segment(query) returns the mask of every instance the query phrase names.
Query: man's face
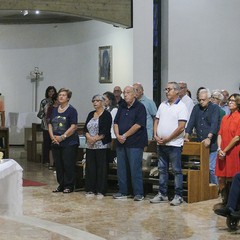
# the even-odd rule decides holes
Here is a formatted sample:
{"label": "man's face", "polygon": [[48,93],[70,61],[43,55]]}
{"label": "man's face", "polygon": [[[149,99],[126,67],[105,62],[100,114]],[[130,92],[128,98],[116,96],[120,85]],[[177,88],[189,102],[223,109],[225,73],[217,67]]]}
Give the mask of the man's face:
{"label": "man's face", "polygon": [[223,101],[221,102],[226,103],[227,103],[228,97],[229,97],[229,93],[225,90],[224,90],[221,92],[224,97]]}
{"label": "man's face", "polygon": [[181,98],[186,95],[187,89],[186,84],[184,83],[179,83],[180,90],[179,93],[179,97]]}
{"label": "man's face", "polygon": [[135,98],[135,95],[133,87],[127,86],[129,87],[125,87],[124,89],[123,96],[124,94],[124,99],[128,105],[132,104]]}
{"label": "man's face", "polygon": [[175,87],[171,84],[168,84],[165,89],[166,96],[169,101],[171,102],[175,100],[178,96],[178,91],[173,88]]}
{"label": "man's face", "polygon": [[199,93],[199,95],[198,100],[201,107],[206,108],[207,107],[210,100],[207,95],[207,93]]}
{"label": "man's face", "polygon": [[135,91],[135,95],[137,99],[141,99],[142,95],[143,95],[143,91],[140,85],[138,84],[134,84],[133,86]]}

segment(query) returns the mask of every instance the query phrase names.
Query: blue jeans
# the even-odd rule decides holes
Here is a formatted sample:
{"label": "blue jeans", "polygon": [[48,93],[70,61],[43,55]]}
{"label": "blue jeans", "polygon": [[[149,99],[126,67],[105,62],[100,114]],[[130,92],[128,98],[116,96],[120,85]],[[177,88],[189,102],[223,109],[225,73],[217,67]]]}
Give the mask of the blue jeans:
{"label": "blue jeans", "polygon": [[159,145],[158,148],[159,159],[158,163],[159,173],[159,192],[163,195],[167,196],[168,186],[168,181],[169,173],[168,175],[169,168],[169,164],[171,161],[172,171],[174,175],[175,190],[175,194],[182,197],[183,177],[182,173],[181,160],[181,155],[182,149],[181,147],[169,146],[165,146]]}
{"label": "blue jeans", "polygon": [[216,184],[217,186],[218,182],[217,176],[215,176],[216,158],[217,160],[217,151],[213,152],[210,152],[209,158],[209,162],[210,178],[210,183]]}
{"label": "blue jeans", "polygon": [[131,182],[132,184],[133,192],[134,196],[139,195],[143,195],[143,189],[142,168],[143,148],[132,148],[122,147],[118,147],[116,148],[117,158],[117,171],[119,188],[119,192],[127,196],[130,192],[131,186]]}

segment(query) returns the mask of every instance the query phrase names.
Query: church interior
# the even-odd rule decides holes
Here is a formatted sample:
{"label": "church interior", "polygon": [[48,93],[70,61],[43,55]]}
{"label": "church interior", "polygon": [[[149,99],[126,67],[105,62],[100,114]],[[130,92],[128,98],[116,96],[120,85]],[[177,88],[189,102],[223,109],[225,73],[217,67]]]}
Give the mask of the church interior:
{"label": "church interior", "polygon": [[[205,86],[211,89],[227,89],[230,93],[239,92],[239,47],[240,35],[238,29],[240,1],[236,0],[229,1],[223,0],[204,1],[174,0],[111,0],[91,1],[87,0],[71,1],[58,0],[54,1],[0,1],[0,148],[4,155],[0,163],[0,239],[26,240],[35,239],[68,240],[133,240],[218,239],[225,240],[240,239],[240,226],[237,222],[234,230],[230,229],[226,218],[218,216],[213,212],[213,206],[221,201],[217,186],[208,184],[209,178],[204,160],[207,153],[202,149],[201,144],[187,146],[184,154],[198,159],[198,174],[190,169],[184,170],[184,204],[172,207],[167,203],[151,204],[149,200],[158,192],[158,179],[145,176],[146,183],[144,200],[136,202],[131,195],[126,199],[113,199],[112,195],[118,191],[115,166],[111,170],[108,193],[101,199],[85,196],[83,175],[85,167],[80,163],[84,156],[84,150],[80,147],[76,168],[78,176],[75,190],[72,194],[55,193],[51,192],[58,186],[54,169],[50,169],[42,164],[42,132],[35,128],[40,126],[40,120],[37,116],[38,108],[47,86],[53,85],[58,89],[65,87],[72,89],[73,95],[70,102],[78,111],[79,128],[81,128],[92,106],[91,98],[95,94],[113,90],[114,86],[126,86],[140,81],[144,87],[144,93],[158,104],[165,99],[164,88],[168,81],[186,81],[195,101],[198,87]],[[101,49],[111,50],[111,73],[108,80],[102,80],[100,75]],[[11,187],[4,179],[9,173],[4,172],[4,164],[14,160],[14,171],[20,174]],[[16,195],[19,197],[17,202],[13,202]],[[156,15],[159,21],[154,26]],[[17,181],[22,184],[15,186]],[[11,207],[6,211],[6,206]]]}

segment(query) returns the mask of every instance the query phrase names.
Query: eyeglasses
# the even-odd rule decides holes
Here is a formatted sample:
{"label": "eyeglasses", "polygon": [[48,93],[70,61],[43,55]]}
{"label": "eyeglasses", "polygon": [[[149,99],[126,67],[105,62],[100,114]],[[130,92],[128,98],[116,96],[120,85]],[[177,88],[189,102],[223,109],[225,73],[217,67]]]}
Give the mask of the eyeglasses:
{"label": "eyeglasses", "polygon": [[221,100],[219,98],[215,97],[210,97],[215,100]]}
{"label": "eyeglasses", "polygon": [[165,92],[169,92],[175,88],[165,88]]}

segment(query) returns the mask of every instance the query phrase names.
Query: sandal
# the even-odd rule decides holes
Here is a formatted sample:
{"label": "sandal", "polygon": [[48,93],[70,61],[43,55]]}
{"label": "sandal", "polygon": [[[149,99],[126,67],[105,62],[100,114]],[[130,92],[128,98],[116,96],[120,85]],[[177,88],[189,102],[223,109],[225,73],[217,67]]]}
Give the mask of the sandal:
{"label": "sandal", "polygon": [[62,188],[58,187],[56,189],[52,191],[54,193],[63,192]]}
{"label": "sandal", "polygon": [[63,190],[64,191],[62,192],[67,194],[72,192],[74,191],[68,188],[66,188]]}

